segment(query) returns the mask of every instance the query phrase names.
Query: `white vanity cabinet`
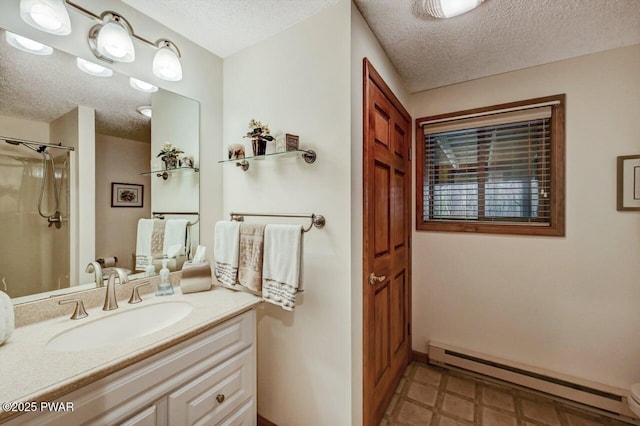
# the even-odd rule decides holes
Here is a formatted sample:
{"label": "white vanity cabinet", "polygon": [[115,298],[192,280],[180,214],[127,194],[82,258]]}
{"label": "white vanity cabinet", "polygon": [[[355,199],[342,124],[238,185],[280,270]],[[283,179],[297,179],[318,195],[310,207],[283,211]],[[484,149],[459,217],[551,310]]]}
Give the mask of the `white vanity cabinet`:
{"label": "white vanity cabinet", "polygon": [[257,417],[256,406],[256,364],[255,311],[251,309],[189,339],[62,397],[58,401],[74,403],[74,410],[70,412],[29,413],[9,420],[9,425],[120,425],[141,426],[162,425],[179,426],[196,424],[211,425],[255,425]]}

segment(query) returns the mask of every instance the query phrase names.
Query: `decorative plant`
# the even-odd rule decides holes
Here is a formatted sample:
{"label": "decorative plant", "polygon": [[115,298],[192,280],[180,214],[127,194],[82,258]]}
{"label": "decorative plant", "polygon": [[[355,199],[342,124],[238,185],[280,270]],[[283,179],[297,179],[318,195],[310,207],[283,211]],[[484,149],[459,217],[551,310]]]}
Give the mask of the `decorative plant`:
{"label": "decorative plant", "polygon": [[274,137],[270,135],[270,131],[268,125],[262,123],[252,118],[249,123],[249,127],[250,131],[246,133],[245,138],[249,138],[253,140],[268,141],[273,141]]}
{"label": "decorative plant", "polygon": [[168,142],[165,142],[157,156],[158,158],[167,156],[168,157],[174,157],[184,152],[179,148]]}

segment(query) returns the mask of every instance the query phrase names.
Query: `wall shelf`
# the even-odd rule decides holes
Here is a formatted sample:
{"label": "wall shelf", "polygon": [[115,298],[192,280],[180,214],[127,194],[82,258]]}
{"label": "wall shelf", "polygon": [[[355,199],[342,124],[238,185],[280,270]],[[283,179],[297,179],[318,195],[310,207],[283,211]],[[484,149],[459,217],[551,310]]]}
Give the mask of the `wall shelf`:
{"label": "wall shelf", "polygon": [[315,150],[308,150],[296,149],[298,150],[293,150],[281,152],[268,153],[264,155],[253,156],[237,159],[231,159],[218,161],[218,163],[231,163],[235,162],[237,167],[240,167],[244,171],[248,170],[250,161],[255,160],[264,160],[270,158],[279,157],[283,158],[288,157],[300,156],[304,159],[306,163],[310,164],[314,163],[317,157]]}
{"label": "wall shelf", "polygon": [[170,174],[190,171],[195,173],[199,172],[199,168],[193,167],[178,167],[178,168],[155,170],[140,173],[140,175],[151,175],[155,174],[157,178],[158,177],[162,177],[164,181],[167,180]]}

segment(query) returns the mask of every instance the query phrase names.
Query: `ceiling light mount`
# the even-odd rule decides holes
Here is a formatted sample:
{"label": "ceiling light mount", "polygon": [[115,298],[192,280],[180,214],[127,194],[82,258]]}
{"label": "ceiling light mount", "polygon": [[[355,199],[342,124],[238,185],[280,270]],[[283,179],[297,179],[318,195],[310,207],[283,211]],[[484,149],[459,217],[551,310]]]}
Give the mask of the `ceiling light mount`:
{"label": "ceiling light mount", "polygon": [[478,7],[485,0],[423,0],[423,7],[425,11],[435,18],[450,18],[464,14]]}

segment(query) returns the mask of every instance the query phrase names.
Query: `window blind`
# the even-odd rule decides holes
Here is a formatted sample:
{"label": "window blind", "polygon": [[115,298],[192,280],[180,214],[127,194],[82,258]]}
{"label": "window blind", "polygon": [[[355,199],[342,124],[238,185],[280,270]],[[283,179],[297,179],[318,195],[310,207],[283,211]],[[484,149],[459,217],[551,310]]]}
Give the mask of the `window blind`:
{"label": "window blind", "polygon": [[424,221],[464,221],[549,226],[551,218],[551,106],[501,113],[423,125],[425,140],[423,209]]}

